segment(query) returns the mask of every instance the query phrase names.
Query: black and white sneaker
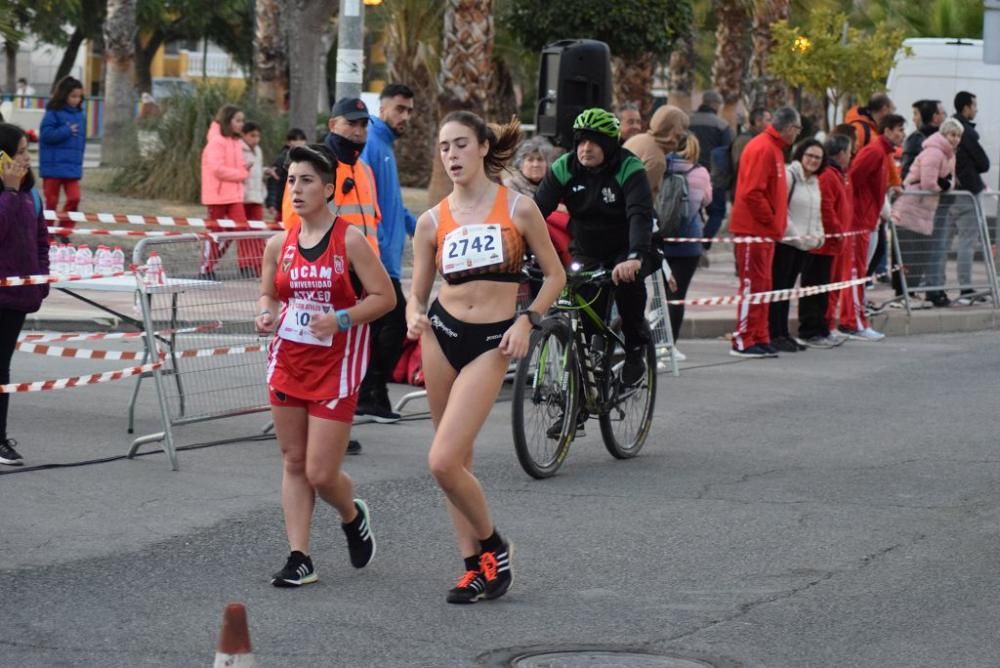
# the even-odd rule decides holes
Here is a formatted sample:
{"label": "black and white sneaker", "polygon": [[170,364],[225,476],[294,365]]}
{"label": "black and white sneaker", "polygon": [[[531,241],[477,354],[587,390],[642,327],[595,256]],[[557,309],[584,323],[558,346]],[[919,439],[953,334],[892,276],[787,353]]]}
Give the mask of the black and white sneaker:
{"label": "black and white sneaker", "polygon": [[356,568],[363,568],[371,562],[376,552],[376,543],[371,528],[369,510],[366,503],[360,499],[353,499],[358,512],[356,517],[350,524],[341,524],[347,539],[351,564]]}
{"label": "black and white sneaker", "polygon": [[513,581],[513,574],[511,566],[513,547],[510,543],[505,542],[500,550],[492,551],[484,550],[480,556],[480,567],[485,583],[485,591],[481,598],[491,600],[503,596],[509,589]]}
{"label": "black and white sneaker", "polygon": [[291,552],[283,568],[272,576],[271,584],[277,587],[296,587],[315,582],[318,580],[311,558],[298,550]]}
{"label": "black and white sneaker", "polygon": [[12,466],[23,466],[23,458],[16,450],[14,446],[18,443],[14,439],[0,439],[0,464]]}
{"label": "black and white sneaker", "polygon": [[480,570],[467,570],[459,579],[454,587],[448,593],[446,599],[448,603],[457,604],[470,604],[474,603],[482,597],[486,590],[486,580]]}

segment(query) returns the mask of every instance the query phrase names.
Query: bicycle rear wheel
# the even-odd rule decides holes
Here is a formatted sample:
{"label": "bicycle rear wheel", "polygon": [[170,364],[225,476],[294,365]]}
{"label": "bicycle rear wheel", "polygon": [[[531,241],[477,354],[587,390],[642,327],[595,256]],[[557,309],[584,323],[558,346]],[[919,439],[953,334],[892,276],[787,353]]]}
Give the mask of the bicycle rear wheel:
{"label": "bicycle rear wheel", "polygon": [[571,329],[564,318],[545,318],[539,330],[532,333],[528,353],[518,364],[514,379],[512,415],[512,427],[515,450],[520,464],[526,473],[537,479],[552,477],[565,460],[576,431],[576,415],[578,408],[578,393],[574,343]]}
{"label": "bicycle rear wheel", "polygon": [[[643,447],[649,434],[654,409],[657,383],[657,370],[655,345],[652,341],[647,344],[645,352],[645,373],[639,382],[629,387],[622,387],[621,372],[624,362],[625,350],[613,339],[607,338],[605,342],[604,362],[606,371],[604,380],[609,409],[599,416],[602,439],[609,453],[617,459],[626,459],[635,457]],[[611,326],[614,331],[620,332],[620,321],[616,320]]]}

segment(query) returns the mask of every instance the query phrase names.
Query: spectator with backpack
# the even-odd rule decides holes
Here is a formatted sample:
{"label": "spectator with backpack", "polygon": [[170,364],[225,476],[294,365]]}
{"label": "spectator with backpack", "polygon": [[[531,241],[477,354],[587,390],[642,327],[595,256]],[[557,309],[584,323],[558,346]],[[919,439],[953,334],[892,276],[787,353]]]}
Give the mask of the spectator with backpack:
{"label": "spectator with backpack", "polygon": [[884,118],[895,111],[895,106],[890,98],[884,93],[877,93],[870,97],[867,106],[863,107],[856,106],[849,108],[845,115],[845,123],[853,127],[855,134],[855,144],[857,152],[868,145],[873,139],[879,137],[879,125]]}
{"label": "spectator with backpack", "polygon": [[[823,167],[825,159],[825,149],[818,140],[810,138],[803,141],[794,150],[792,162],[786,166],[786,178],[788,190],[787,201],[788,210],[785,236],[789,238],[776,243],[772,268],[772,290],[780,290],[793,288],[802,271],[808,258],[808,253],[823,244],[823,225],[821,215],[821,190],[817,176]],[[781,352],[797,352],[806,350],[807,346],[791,337],[788,327],[790,300],[781,300],[771,304],[769,311],[769,328],[771,344]]]}
{"label": "spectator with backpack", "polygon": [[[705,208],[712,202],[713,188],[709,171],[698,163],[700,148],[696,135],[689,135],[682,149],[667,158],[667,173],[654,199],[658,215],[664,215],[677,220],[676,234],[670,234],[661,226],[664,236],[695,238],[703,236]],[[666,295],[667,300],[684,300],[704,249],[700,242],[666,242],[663,247],[664,253],[671,270],[672,280],[665,279]],[[687,358],[676,348],[685,314],[684,304],[669,304],[668,308],[674,343],[673,357],[678,361],[683,361]],[[673,203],[673,207],[667,206],[667,202]],[[671,220],[669,226],[676,226]]]}

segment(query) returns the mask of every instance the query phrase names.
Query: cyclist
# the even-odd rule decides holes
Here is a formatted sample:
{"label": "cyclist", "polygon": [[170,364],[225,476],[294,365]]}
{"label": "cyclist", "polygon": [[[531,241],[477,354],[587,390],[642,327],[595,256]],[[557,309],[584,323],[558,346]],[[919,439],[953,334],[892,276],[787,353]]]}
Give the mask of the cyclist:
{"label": "cyclist", "polygon": [[[591,108],[582,112],[573,122],[575,151],[563,155],[555,161],[536,192],[535,201],[544,218],[549,216],[562,201],[569,211],[570,250],[575,262],[582,266],[603,265],[613,267],[614,294],[621,318],[627,356],[622,371],[622,382],[630,386],[641,379],[645,371],[645,347],[651,338],[645,316],[646,290],[642,278],[660,267],[650,252],[654,211],[650,187],[642,161],[619,144],[619,120],[612,113],[600,108]],[[593,308],[599,313],[604,311],[606,297],[603,292]]]}
{"label": "cyclist", "polygon": [[[500,537],[492,520],[483,491],[472,470],[474,440],[493,407],[511,360],[527,353],[530,332],[560,293],[566,277],[542,218],[532,200],[497,184],[495,180],[516,149],[520,135],[518,123],[491,127],[473,113],[458,110],[445,116],[439,131],[438,152],[454,187],[451,194],[419,218],[413,240],[414,261],[411,294],[407,304],[408,337],[421,338],[423,370],[435,432],[428,459],[431,472],[444,492],[466,571],[445,599],[450,603],[473,603],[481,598],[494,599],[506,593],[512,581],[510,544]],[[545,277],[539,293],[527,310],[514,317],[525,246],[534,251]],[[445,279],[435,301],[428,303],[436,271]]]}

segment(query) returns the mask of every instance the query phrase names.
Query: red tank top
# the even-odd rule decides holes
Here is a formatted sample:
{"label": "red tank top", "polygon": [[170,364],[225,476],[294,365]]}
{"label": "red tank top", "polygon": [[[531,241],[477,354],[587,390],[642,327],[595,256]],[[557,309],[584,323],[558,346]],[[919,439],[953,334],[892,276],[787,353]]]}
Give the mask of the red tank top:
{"label": "red tank top", "polygon": [[301,255],[298,244],[300,225],[290,229],[282,246],[275,277],[275,288],[282,305],[275,336],[270,344],[267,377],[268,384],[274,389],[302,399],[325,400],[348,397],[357,391],[365,374],[369,359],[369,328],[367,324],[356,325],[325,340],[316,338],[308,332],[309,320],[315,315],[329,313],[354,306],[359,300],[350,279],[345,236],[350,223],[338,217],[331,231],[327,248],[316,260],[311,262]]}

